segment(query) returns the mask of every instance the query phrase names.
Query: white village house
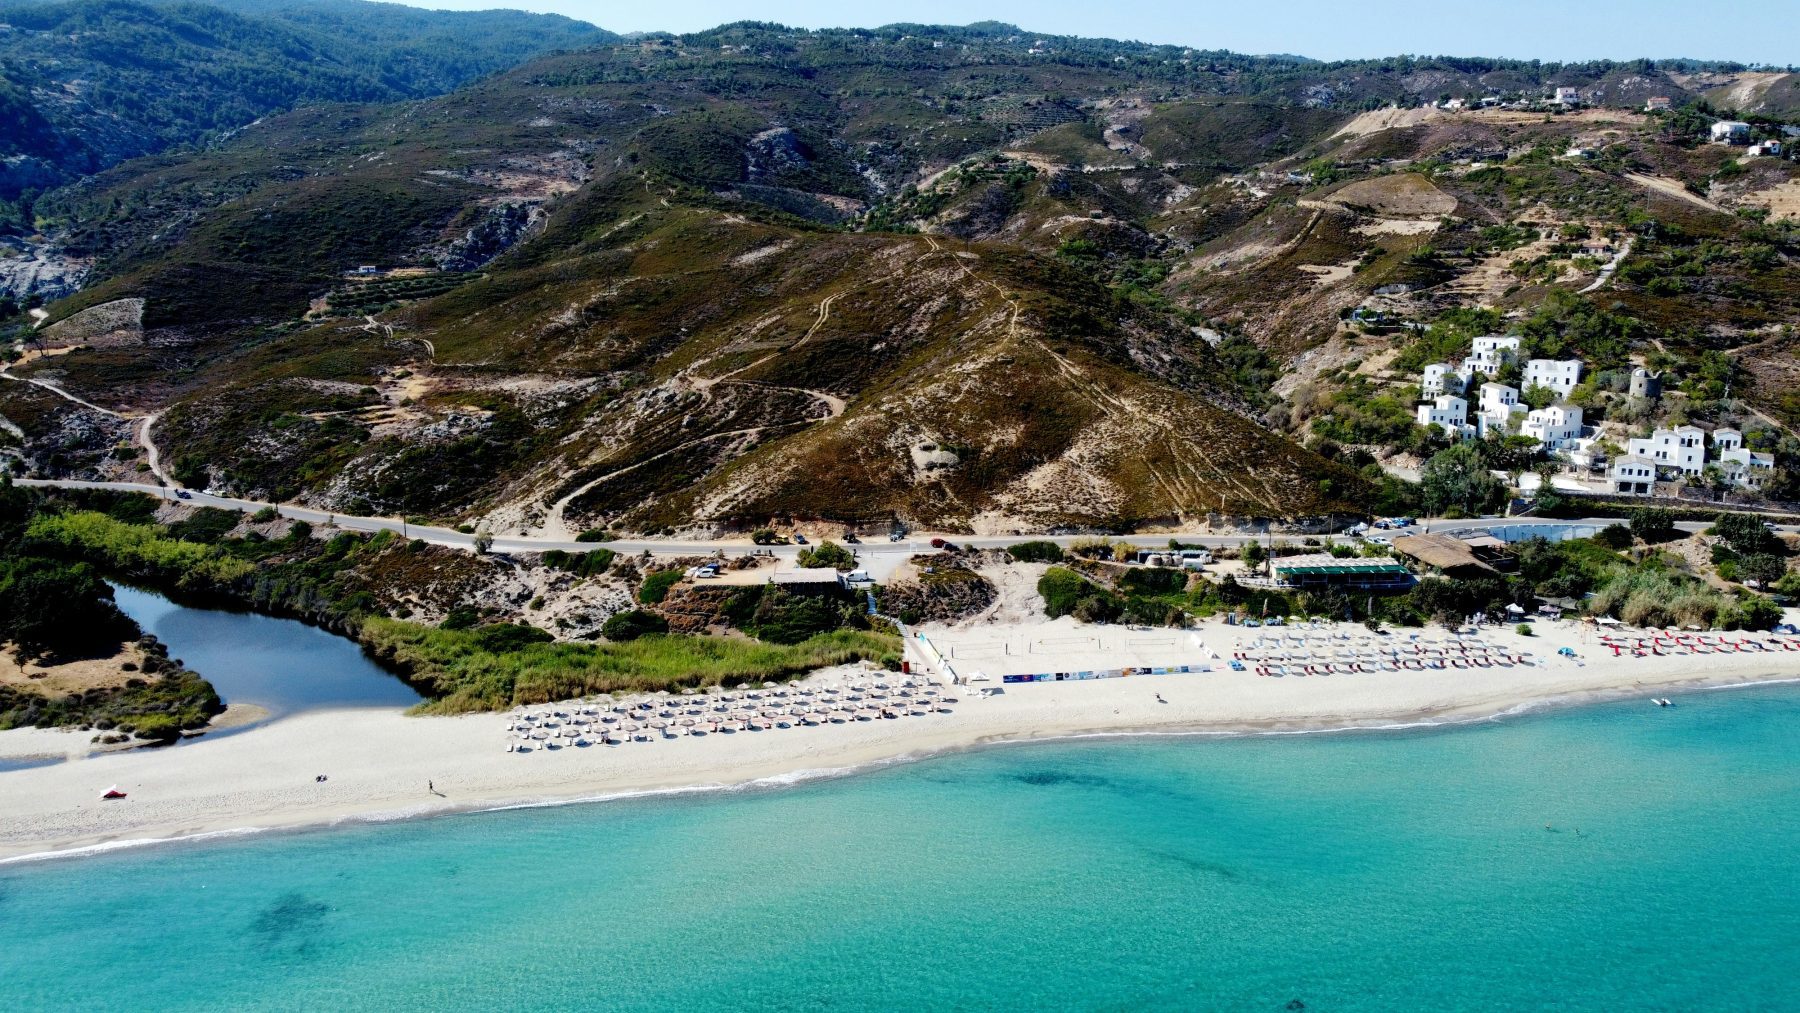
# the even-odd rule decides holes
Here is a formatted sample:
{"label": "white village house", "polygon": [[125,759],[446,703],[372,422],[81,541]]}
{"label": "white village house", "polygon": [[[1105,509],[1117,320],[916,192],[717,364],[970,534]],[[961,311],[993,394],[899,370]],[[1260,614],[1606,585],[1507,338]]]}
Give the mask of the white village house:
{"label": "white village house", "polygon": [[1697,427],[1687,425],[1671,429],[1656,429],[1649,438],[1634,438],[1628,441],[1627,454],[1647,458],[1661,468],[1680,470],[1685,475],[1698,475],[1703,471],[1705,460],[1705,432]]}
{"label": "white village house", "polygon": [[1480,373],[1490,377],[1497,375],[1508,364],[1516,361],[1522,340],[1519,336],[1499,335],[1488,335],[1475,338],[1472,343],[1471,355],[1462,364],[1461,372],[1467,380]]}
{"label": "white village house", "polygon": [[1524,372],[1523,387],[1528,390],[1534,387],[1542,387],[1553,391],[1558,399],[1567,398],[1580,382],[1583,365],[1580,359],[1557,360],[1549,359],[1532,359],[1527,362]]}
{"label": "white village house", "polygon": [[1751,128],[1748,123],[1740,121],[1727,121],[1721,120],[1713,123],[1710,128],[1710,135],[1712,142],[1727,144],[1746,144],[1750,141]]}
{"label": "white village house", "polygon": [[1513,430],[1515,416],[1525,414],[1526,406],[1519,401],[1520,392],[1516,388],[1495,382],[1486,382],[1479,389],[1476,423],[1478,435],[1485,438],[1491,433],[1508,434]]}
{"label": "white village house", "polygon": [[1614,460],[1609,467],[1609,482],[1612,493],[1623,495],[1649,495],[1653,492],[1656,475],[1656,464],[1645,457],[1628,455]]}
{"label": "white village house", "polygon": [[1583,413],[1580,407],[1563,401],[1540,409],[1529,412],[1520,427],[1520,434],[1535,439],[1548,450],[1557,451],[1572,447],[1583,435]]}
{"label": "white village house", "polygon": [[1473,434],[1474,428],[1467,423],[1468,407],[1465,398],[1443,393],[1427,404],[1420,404],[1416,411],[1416,421],[1421,426],[1439,426],[1453,439]]}
{"label": "white village house", "polygon": [[1553,100],[1556,104],[1567,106],[1581,105],[1581,98],[1579,89],[1571,86],[1560,86],[1555,89]]}
{"label": "white village house", "polygon": [[[1447,378],[1457,375],[1447,363],[1434,363],[1424,366],[1421,388],[1422,395],[1427,398],[1432,398],[1447,392]],[[1464,387],[1458,386],[1454,393],[1462,393]],[[1462,379],[1458,377],[1459,385]]]}

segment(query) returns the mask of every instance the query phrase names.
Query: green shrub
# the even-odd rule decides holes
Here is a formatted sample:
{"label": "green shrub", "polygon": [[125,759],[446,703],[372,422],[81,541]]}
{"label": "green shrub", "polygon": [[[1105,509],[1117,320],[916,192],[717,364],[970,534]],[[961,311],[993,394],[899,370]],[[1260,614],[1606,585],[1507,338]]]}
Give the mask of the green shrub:
{"label": "green shrub", "polygon": [[834,542],[828,540],[815,547],[801,549],[797,555],[797,561],[801,567],[830,567],[842,571],[847,571],[855,568],[857,564],[854,554],[849,550]]}
{"label": "green shrub", "polygon": [[1611,524],[1596,533],[1594,540],[1610,549],[1621,550],[1628,548],[1633,544],[1633,535],[1631,529],[1624,525],[1618,524]]}
{"label": "green shrub", "polygon": [[670,629],[667,620],[661,616],[644,610],[626,610],[610,616],[602,626],[601,632],[604,637],[613,642],[629,642],[649,634],[665,634]]}
{"label": "green shrub", "polygon": [[671,569],[653,572],[644,579],[638,593],[639,602],[646,604],[656,604],[662,602],[666,597],[670,588],[682,579],[682,571]]}
{"label": "green shrub", "polygon": [[1652,544],[1668,540],[1676,536],[1677,531],[1672,514],[1667,509],[1651,507],[1633,509],[1629,521],[1630,533],[1648,544]]}
{"label": "green shrub", "polygon": [[606,529],[587,529],[577,535],[575,541],[585,543],[596,543],[614,541],[617,537],[615,533]]}
{"label": "green shrub", "polygon": [[1053,542],[1041,540],[1018,543],[1010,546],[1006,550],[1014,560],[1021,562],[1047,562],[1054,563],[1063,561],[1064,555],[1060,547]]}

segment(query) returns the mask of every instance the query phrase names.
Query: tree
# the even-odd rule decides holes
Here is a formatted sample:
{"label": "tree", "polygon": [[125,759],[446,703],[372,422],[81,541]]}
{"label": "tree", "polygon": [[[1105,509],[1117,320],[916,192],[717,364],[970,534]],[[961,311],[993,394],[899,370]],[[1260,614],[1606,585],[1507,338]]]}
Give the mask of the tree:
{"label": "tree", "polygon": [[1760,518],[1746,514],[1724,513],[1716,518],[1711,532],[1725,541],[1730,548],[1741,555],[1757,553],[1781,553],[1782,545]]}
{"label": "tree", "polygon": [[857,564],[854,554],[849,550],[834,542],[827,540],[816,547],[803,549],[797,554],[797,562],[804,567],[830,567],[842,571],[847,571],[855,568]]}
{"label": "tree", "polygon": [[1267,551],[1261,542],[1251,541],[1243,544],[1241,552],[1242,560],[1248,568],[1253,569],[1260,566],[1267,558]]}
{"label": "tree", "polygon": [[1455,510],[1467,515],[1478,515],[1489,511],[1505,501],[1507,494],[1504,484],[1487,470],[1487,464],[1478,447],[1469,443],[1460,443],[1432,456],[1421,470],[1420,482],[1422,502],[1428,513],[1447,516]]}
{"label": "tree", "polygon": [[483,530],[474,535],[473,544],[475,552],[480,555],[488,554],[492,548],[494,539],[490,532]]}
{"label": "tree", "polygon": [[1630,515],[1629,527],[1634,536],[1648,544],[1652,544],[1668,540],[1674,537],[1676,531],[1673,515],[1666,509],[1653,507],[1635,508]]}

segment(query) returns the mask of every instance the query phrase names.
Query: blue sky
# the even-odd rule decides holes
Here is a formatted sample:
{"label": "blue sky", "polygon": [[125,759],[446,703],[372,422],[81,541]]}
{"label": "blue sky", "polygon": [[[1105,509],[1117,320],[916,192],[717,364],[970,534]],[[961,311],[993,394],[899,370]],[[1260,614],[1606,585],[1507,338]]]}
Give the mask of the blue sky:
{"label": "blue sky", "polygon": [[691,0],[623,4],[572,0],[414,0],[417,6],[463,9],[511,6],[580,18],[614,31],[656,30],[690,31],[752,18],[804,27],[867,27],[896,22],[964,24],[982,20],[1006,21],[1037,32],[1110,37],[1257,53],[1283,52],[1332,59],[1401,54],[1499,56],[1563,61],[1593,58],[1686,57],[1800,65],[1800,0],[1418,0],[1034,0],[864,0],[858,4],[823,0],[759,0],[755,3]]}

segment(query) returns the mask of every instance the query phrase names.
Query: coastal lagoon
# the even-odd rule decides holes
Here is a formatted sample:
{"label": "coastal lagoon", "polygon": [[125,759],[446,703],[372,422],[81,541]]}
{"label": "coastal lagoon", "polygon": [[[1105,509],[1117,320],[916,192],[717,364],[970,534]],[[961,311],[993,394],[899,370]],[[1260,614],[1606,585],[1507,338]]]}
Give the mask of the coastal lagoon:
{"label": "coastal lagoon", "polygon": [[1364,1010],[1510,1008],[1791,1009],[1800,958],[1800,686],[1692,693],[1665,710],[1637,700],[1445,729],[1231,738],[1102,739],[981,749],[821,781],[172,844],[0,867],[0,1007],[451,1009],[1131,1008]]}
{"label": "coastal lagoon", "polygon": [[114,585],[115,603],[146,632],[156,635],[176,658],[208,680],[226,703],[257,705],[278,716],[320,709],[379,706],[408,706],[421,700],[414,690],[366,656],[354,641],[296,620],[218,608],[197,608],[177,603],[158,593],[122,585]]}

